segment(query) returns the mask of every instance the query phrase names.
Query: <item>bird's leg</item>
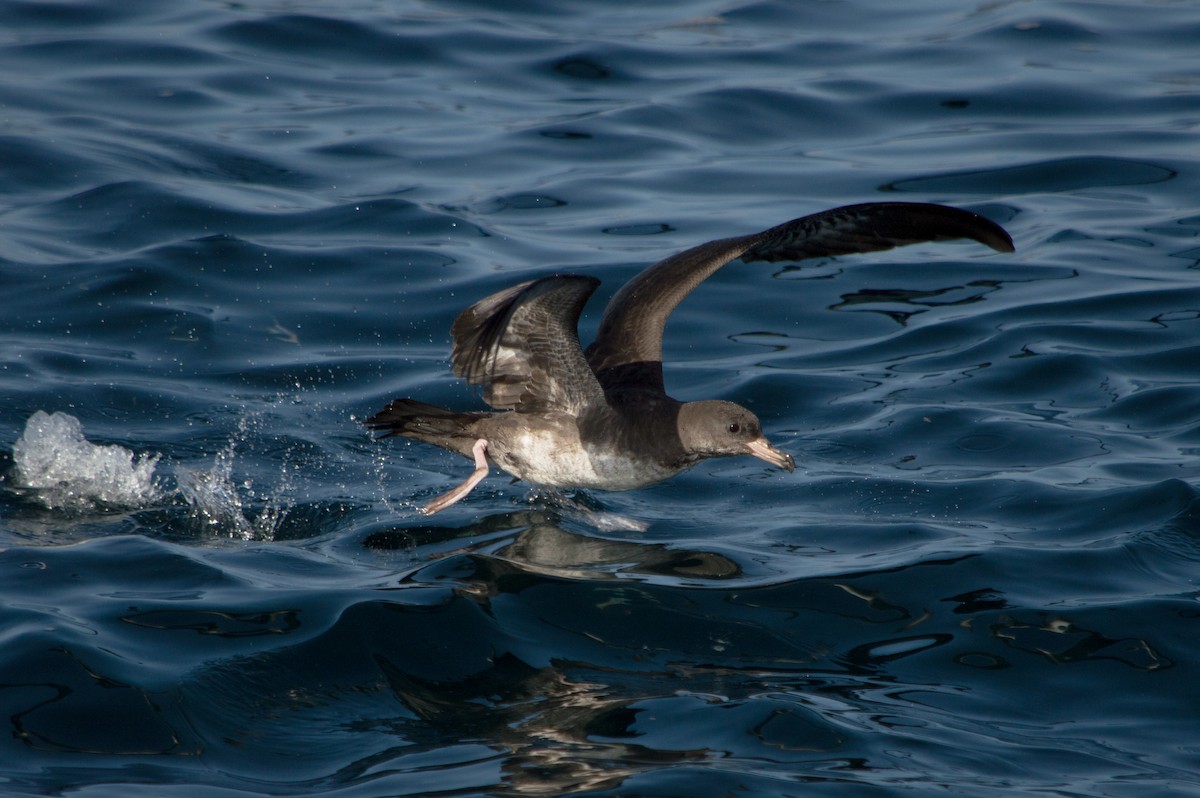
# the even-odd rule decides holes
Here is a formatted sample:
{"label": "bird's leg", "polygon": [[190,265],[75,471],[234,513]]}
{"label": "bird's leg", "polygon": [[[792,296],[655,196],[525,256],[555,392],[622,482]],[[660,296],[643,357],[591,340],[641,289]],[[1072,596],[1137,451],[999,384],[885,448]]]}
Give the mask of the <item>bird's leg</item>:
{"label": "bird's leg", "polygon": [[454,504],[463,498],[481,481],[489,474],[489,464],[486,457],[488,441],[482,438],[476,441],[472,449],[475,461],[475,470],[465,481],[453,489],[429,502],[420,511],[425,515],[432,515]]}

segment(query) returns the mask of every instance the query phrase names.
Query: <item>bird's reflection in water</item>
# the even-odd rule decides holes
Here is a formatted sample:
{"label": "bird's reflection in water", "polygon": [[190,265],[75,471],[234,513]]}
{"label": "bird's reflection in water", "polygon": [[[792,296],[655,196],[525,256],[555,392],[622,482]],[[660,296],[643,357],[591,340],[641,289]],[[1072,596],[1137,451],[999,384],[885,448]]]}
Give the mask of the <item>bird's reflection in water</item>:
{"label": "bird's reflection in water", "polygon": [[[640,770],[708,758],[710,751],[661,751],[639,745],[634,725],[641,710],[631,705],[656,691],[647,683],[645,692],[599,682],[595,667],[571,667],[571,651],[564,651],[541,668],[508,651],[496,656],[490,668],[455,682],[425,680],[381,660],[393,693],[433,729],[455,737],[468,729],[503,752],[504,785],[493,793],[514,795],[563,794],[615,787]],[[440,549],[440,560],[459,562],[452,570],[462,593],[488,603],[550,579],[551,584],[658,581],[676,585],[694,585],[711,580],[721,582],[743,576],[741,565],[723,554],[654,542],[608,538],[572,531],[563,517],[579,522],[602,510],[570,503],[565,513],[531,510],[487,516],[463,529],[428,525],[375,532],[362,541],[368,549]],[[423,581],[442,573],[434,565],[419,569],[410,578]],[[659,681],[650,672],[636,680]],[[464,555],[472,561],[468,568],[460,561]],[[593,598],[614,601],[607,593]],[[622,674],[619,681],[625,683],[631,674]]]}
{"label": "bird's reflection in water", "polygon": [[463,742],[473,737],[499,751],[504,784],[490,792],[499,795],[562,795],[617,786],[630,776],[644,768],[704,759],[703,751],[656,751],[637,744],[637,732],[631,728],[638,713],[628,696],[615,697],[609,685],[569,679],[559,667],[534,668],[510,653],[496,657],[492,668],[466,680],[452,683],[426,681],[381,662],[391,690],[427,724],[426,733]]}
{"label": "bird's reflection in water", "polygon": [[[745,576],[739,563],[719,552],[680,548],[674,545],[578,533],[570,529],[560,513],[537,510],[489,515],[464,528],[427,525],[383,530],[368,535],[362,543],[366,548],[378,550],[424,548],[440,549],[440,556],[456,553],[482,553],[545,575],[579,579],[612,579],[634,575],[653,576],[691,580],[728,580]],[[570,507],[569,518],[589,521],[602,515],[601,511],[579,505]],[[464,546],[446,549],[444,544],[464,540]]]}

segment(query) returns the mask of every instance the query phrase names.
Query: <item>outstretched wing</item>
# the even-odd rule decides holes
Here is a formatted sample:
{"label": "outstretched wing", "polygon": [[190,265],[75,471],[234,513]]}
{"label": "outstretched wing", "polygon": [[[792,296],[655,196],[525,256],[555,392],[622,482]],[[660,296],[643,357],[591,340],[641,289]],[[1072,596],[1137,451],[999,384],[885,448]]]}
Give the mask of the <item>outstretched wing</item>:
{"label": "outstretched wing", "polygon": [[582,308],[599,283],[596,278],[579,275],[555,275],[519,284],[487,297],[462,312],[451,327],[454,340],[451,358],[453,372],[473,385],[483,385],[483,398],[492,408],[532,412],[555,410],[577,413],[588,403],[603,400],[603,391],[585,359],[579,343],[577,325]]}
{"label": "outstretched wing", "polygon": [[884,250],[918,242],[970,238],[1003,253],[1014,251],[1010,236],[999,226],[974,212],[933,204],[888,202],[844,206],[790,221],[755,234],[712,241],[659,261],[636,276],[613,296],[606,309],[595,341],[587,351],[587,360],[605,389],[628,388],[664,389],[662,377],[662,335],[668,317],[681,300],[712,273],[736,258],[746,261],[794,261],[808,258]]}
{"label": "outstretched wing", "polygon": [[808,258],[886,250],[915,243],[969,238],[1000,252],[1014,252],[1013,241],[1003,228],[974,212],[936,204],[896,203],[868,203],[839,207],[784,223],[758,234],[758,241],[739,256],[744,261],[794,261]]}

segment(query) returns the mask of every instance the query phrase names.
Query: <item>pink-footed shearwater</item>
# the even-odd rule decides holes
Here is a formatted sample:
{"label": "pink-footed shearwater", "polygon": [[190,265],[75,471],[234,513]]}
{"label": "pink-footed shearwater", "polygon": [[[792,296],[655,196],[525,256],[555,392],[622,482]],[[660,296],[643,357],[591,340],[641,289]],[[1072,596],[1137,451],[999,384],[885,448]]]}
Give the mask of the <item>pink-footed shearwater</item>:
{"label": "pink-footed shearwater", "polygon": [[407,398],[396,399],[366,422],[371,429],[440,446],[474,460],[475,470],[466,481],[423,506],[424,514],[436,513],[464,498],[489,472],[489,458],[516,478],[551,487],[615,490],[638,489],[664,480],[708,458],[749,454],[790,472],[796,467],[792,456],[770,445],[755,414],[733,402],[714,400],[679,402],[665,392],[662,368],[662,337],[667,318],[684,297],[718,269],[732,260],[774,262],[884,250],[918,242],[969,238],[1002,252],[1014,251],[1012,240],[1000,226],[973,212],[935,204],[887,202],[846,206],[799,218],[754,234],[710,241],[660,261],[641,272],[615,294],[605,309],[595,341],[584,352],[576,330],[581,310],[601,281],[586,275],[553,275],[525,282],[486,297],[462,312],[453,324],[452,371],[472,385],[483,386],[483,400],[498,412],[449,410]]}

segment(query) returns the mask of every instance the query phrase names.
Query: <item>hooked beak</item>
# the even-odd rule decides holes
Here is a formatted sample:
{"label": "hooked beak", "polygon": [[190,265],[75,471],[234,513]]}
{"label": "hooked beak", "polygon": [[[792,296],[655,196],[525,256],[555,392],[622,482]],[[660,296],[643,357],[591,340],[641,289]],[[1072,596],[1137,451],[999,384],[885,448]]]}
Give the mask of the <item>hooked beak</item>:
{"label": "hooked beak", "polygon": [[795,468],[795,461],[791,455],[771,446],[765,437],[761,437],[746,443],[750,454],[789,472],[793,472]]}

